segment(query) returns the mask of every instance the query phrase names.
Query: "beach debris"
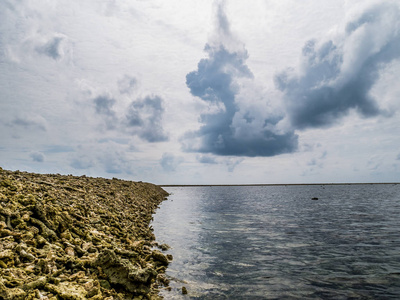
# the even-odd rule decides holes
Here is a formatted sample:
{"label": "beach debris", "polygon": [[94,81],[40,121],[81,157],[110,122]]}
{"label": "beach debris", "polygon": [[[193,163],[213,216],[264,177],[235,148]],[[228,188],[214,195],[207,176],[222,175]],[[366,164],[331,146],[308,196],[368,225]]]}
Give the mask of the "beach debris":
{"label": "beach debris", "polygon": [[17,171],[13,172],[0,168],[0,299],[134,299],[161,299],[158,293],[160,288],[169,284],[169,280],[165,276],[165,270],[172,257],[151,248],[155,238],[149,224],[156,209],[168,194],[158,186],[149,183],[79,176],[52,174],[43,175]]}

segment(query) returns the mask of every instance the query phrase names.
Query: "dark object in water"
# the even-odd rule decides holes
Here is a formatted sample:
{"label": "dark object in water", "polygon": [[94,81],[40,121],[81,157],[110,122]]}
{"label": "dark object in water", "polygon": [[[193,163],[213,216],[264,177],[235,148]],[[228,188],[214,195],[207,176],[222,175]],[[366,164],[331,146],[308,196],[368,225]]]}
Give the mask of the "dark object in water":
{"label": "dark object in water", "polygon": [[310,200],[318,200],[318,197],[314,197]]}

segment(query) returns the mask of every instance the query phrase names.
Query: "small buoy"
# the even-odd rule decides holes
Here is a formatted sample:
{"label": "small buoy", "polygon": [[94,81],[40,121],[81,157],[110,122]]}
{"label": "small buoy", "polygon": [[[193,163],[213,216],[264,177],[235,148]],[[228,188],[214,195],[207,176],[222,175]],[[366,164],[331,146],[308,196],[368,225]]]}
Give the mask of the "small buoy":
{"label": "small buoy", "polygon": [[314,197],[310,200],[318,200],[318,197]]}

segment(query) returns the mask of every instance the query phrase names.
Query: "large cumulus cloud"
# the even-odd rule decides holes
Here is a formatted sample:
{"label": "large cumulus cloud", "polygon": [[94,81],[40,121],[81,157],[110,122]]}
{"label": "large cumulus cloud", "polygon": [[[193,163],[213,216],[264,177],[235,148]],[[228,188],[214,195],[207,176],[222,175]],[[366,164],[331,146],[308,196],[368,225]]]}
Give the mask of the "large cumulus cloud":
{"label": "large cumulus cloud", "polygon": [[296,71],[292,69],[284,71],[277,75],[275,79],[276,85],[284,94],[284,101],[286,106],[288,118],[294,129],[300,129],[331,126],[353,109],[364,117],[371,117],[388,113],[380,108],[378,101],[371,96],[370,90],[378,80],[381,71],[395,59],[400,58],[400,11],[398,3],[388,1],[370,6],[347,22],[343,33],[331,39],[323,41],[310,40],[305,45],[302,52],[300,69]]}
{"label": "large cumulus cloud", "polygon": [[[241,115],[240,108],[236,100],[240,90],[237,81],[243,79],[252,79],[253,75],[246,63],[248,55],[244,47],[230,32],[229,23],[225,14],[223,2],[218,4],[217,11],[217,25],[216,32],[218,41],[207,43],[204,49],[208,57],[200,60],[196,70],[187,74],[186,83],[192,95],[200,98],[208,104],[210,110],[200,115],[201,127],[198,131],[187,133],[184,147],[185,151],[190,151],[220,155],[243,156],[270,156],[293,151],[297,148],[297,136],[292,132],[279,132],[273,127],[280,121],[274,116],[265,116],[262,127],[251,127],[251,132],[244,132],[241,127],[240,122],[234,122],[234,119]],[[249,124],[253,121],[249,114],[244,113],[242,118]]]}

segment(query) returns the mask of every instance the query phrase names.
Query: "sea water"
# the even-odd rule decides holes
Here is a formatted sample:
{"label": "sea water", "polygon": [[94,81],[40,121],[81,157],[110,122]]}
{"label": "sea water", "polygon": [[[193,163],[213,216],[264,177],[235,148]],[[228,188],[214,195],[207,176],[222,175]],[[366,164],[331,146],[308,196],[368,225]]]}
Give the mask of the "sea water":
{"label": "sea water", "polygon": [[[175,257],[166,272],[171,281],[172,290],[161,292],[165,299],[400,299],[400,184],[368,184],[362,185],[316,185],[164,187],[171,195],[161,205],[154,216],[153,228],[158,242],[170,245],[171,249],[166,251]],[[181,286],[187,287],[188,295],[182,295]]]}

